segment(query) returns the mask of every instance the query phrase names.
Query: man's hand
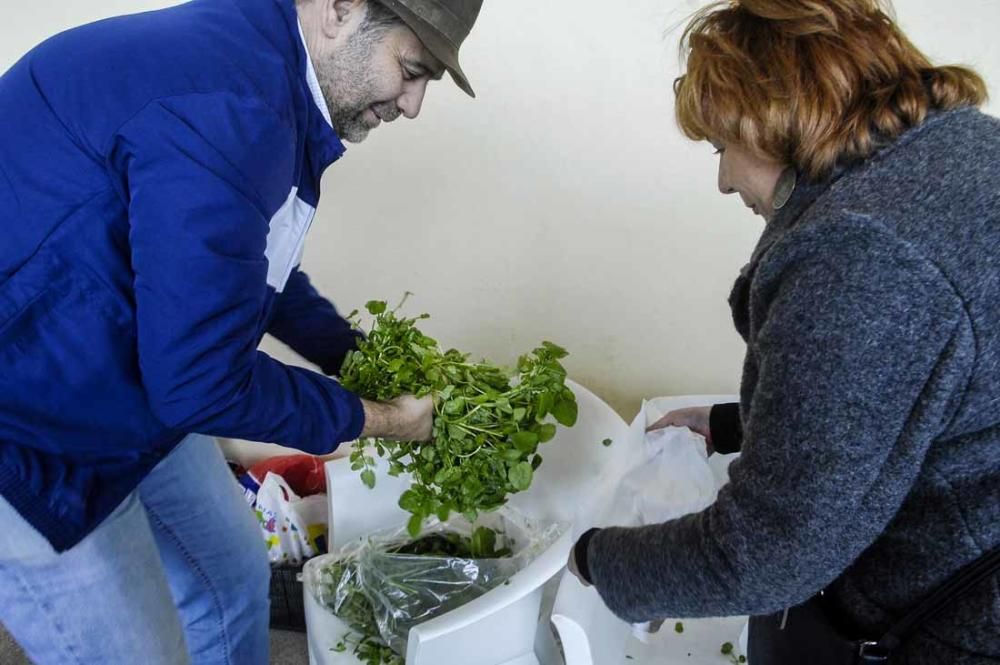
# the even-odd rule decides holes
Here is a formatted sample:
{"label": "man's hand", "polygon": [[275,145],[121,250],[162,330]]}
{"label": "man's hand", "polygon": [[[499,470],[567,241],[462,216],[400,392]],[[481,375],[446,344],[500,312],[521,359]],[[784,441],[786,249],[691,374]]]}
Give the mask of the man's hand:
{"label": "man's hand", "polygon": [[365,414],[365,424],[361,434],[361,438],[379,438],[397,441],[426,441],[431,438],[432,432],[434,408],[432,398],[428,396],[420,399],[408,395],[386,402],[362,401]]}
{"label": "man's hand", "polygon": [[711,406],[678,409],[670,412],[647,428],[647,432],[658,430],[670,426],[685,427],[705,438],[709,454],[713,453],[710,422]]}

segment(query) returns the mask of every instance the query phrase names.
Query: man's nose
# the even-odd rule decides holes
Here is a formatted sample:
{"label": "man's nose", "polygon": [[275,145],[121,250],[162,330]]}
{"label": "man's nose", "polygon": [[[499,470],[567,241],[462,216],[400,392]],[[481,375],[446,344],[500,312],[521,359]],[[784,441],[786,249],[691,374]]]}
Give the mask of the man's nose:
{"label": "man's nose", "polygon": [[402,94],[397,101],[397,105],[404,116],[409,119],[414,119],[419,115],[426,92],[428,82],[426,78],[421,79],[409,82]]}

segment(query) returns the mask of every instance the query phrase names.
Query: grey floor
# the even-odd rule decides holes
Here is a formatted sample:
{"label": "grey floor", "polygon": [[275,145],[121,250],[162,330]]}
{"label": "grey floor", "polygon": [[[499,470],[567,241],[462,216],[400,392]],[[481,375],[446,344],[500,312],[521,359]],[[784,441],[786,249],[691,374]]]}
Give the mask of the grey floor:
{"label": "grey floor", "polygon": [[[308,659],[306,640],[304,634],[282,631],[271,631],[271,665],[307,665]],[[8,633],[0,626],[0,665],[30,665],[29,661]]]}

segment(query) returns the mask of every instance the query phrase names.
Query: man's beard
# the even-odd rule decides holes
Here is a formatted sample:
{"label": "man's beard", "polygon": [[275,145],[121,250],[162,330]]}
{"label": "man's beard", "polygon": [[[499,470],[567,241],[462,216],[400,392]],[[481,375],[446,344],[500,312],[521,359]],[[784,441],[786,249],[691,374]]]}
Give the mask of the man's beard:
{"label": "man's beard", "polygon": [[363,26],[358,32],[352,35],[341,51],[318,68],[317,74],[321,89],[329,107],[333,127],[342,140],[353,143],[359,143],[365,140],[372,128],[364,116],[366,110],[376,105],[383,120],[392,121],[400,114],[394,102],[377,104],[377,84],[371,64],[373,51],[386,35],[386,30]]}

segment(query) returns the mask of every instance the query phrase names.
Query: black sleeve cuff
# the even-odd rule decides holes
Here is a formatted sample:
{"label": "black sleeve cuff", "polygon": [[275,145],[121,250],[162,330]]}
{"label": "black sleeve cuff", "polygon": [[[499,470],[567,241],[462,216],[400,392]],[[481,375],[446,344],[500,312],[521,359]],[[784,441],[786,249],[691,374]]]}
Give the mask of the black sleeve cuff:
{"label": "black sleeve cuff", "polygon": [[574,547],[573,554],[579,575],[589,584],[593,585],[588,559],[588,550],[591,539],[601,530],[598,528],[594,528],[584,532]]}
{"label": "black sleeve cuff", "polygon": [[710,411],[710,429],[713,449],[718,453],[727,454],[739,452],[742,445],[742,428],[738,403],[715,404]]}

